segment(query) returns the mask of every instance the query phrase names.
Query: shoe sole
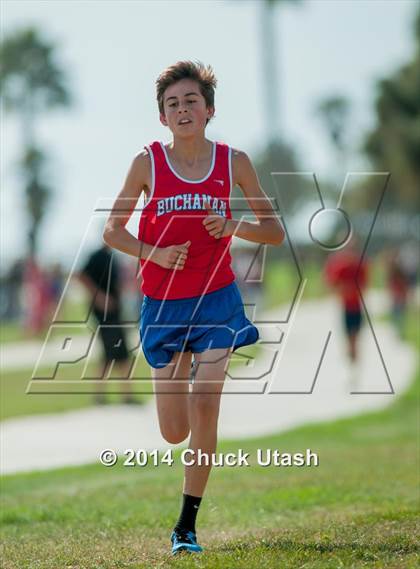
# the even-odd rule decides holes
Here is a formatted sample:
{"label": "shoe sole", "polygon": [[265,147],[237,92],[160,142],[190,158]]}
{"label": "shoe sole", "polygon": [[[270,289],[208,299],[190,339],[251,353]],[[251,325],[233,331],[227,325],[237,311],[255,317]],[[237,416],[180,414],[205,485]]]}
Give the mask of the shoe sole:
{"label": "shoe sole", "polygon": [[186,546],[181,546],[174,551],[172,551],[172,552],[173,555],[177,555],[179,553],[185,552],[190,553],[200,553],[204,550],[200,549],[191,549]]}

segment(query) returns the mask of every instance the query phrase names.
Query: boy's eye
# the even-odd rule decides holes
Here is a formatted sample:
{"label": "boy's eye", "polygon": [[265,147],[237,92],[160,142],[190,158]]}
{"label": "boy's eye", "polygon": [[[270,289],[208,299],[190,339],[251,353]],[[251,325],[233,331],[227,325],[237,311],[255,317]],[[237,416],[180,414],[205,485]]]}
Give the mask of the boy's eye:
{"label": "boy's eye", "polygon": [[[178,106],[178,102],[171,102],[169,105],[170,108]],[[189,104],[193,104],[197,102],[196,100],[187,100],[188,105]]]}

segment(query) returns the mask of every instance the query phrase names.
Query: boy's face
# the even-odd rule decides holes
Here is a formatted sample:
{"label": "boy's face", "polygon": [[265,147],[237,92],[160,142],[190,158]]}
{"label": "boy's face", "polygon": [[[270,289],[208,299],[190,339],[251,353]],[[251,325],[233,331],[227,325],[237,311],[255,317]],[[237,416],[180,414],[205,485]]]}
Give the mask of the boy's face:
{"label": "boy's face", "polygon": [[207,119],[211,118],[214,113],[214,108],[207,108],[205,100],[200,91],[199,85],[196,81],[189,79],[183,79],[167,88],[164,93],[163,100],[164,113],[160,115],[161,123],[169,128],[176,137],[187,138],[203,132],[205,128]]}

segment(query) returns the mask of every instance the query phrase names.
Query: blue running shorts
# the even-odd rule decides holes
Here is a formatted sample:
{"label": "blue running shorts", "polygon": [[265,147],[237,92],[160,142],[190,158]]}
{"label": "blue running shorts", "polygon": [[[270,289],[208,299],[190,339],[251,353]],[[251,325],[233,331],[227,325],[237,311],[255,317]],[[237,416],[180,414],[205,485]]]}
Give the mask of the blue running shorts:
{"label": "blue running shorts", "polygon": [[140,328],[140,335],[143,352],[148,363],[154,368],[162,368],[169,364],[175,352],[186,352],[199,353],[209,349],[226,348],[233,347],[233,351],[243,346],[255,343],[259,338],[259,331],[246,317],[241,296],[235,280],[229,285],[205,295],[183,299],[159,300],[144,296],[141,309]]}

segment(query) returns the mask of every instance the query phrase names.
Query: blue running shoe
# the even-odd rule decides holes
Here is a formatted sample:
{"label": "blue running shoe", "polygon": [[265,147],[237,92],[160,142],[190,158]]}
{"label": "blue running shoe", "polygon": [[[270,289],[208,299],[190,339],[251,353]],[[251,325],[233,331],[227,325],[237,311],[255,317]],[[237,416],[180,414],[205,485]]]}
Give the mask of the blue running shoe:
{"label": "blue running shoe", "polygon": [[182,551],[193,552],[200,552],[204,549],[196,542],[196,535],[193,531],[182,530],[174,530],[171,535],[172,549],[172,554],[174,555]]}

